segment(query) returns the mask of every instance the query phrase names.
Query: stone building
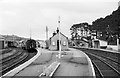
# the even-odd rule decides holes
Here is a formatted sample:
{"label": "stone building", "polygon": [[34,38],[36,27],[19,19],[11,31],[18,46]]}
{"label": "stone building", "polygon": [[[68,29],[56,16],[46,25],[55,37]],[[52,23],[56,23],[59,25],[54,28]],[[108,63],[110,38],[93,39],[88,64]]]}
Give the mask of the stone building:
{"label": "stone building", "polygon": [[60,32],[60,47],[59,44],[59,29],[57,27],[57,32],[54,32],[52,38],[51,36],[48,42],[47,40],[48,44],[48,49],[51,50],[59,50],[61,45],[61,50],[67,50],[68,48],[68,39],[65,35]]}

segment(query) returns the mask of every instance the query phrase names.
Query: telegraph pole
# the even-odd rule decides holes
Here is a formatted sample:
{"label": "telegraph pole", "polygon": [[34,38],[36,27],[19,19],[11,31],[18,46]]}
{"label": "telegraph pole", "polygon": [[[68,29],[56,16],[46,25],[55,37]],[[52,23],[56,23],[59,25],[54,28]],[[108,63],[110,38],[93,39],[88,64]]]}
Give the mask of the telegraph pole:
{"label": "telegraph pole", "polygon": [[46,40],[48,40],[48,27],[46,25]]}
{"label": "telegraph pole", "polygon": [[59,53],[58,57],[60,60],[61,56],[61,42],[60,29],[60,15],[59,17],[58,22],[59,26],[58,24],[59,28]]}

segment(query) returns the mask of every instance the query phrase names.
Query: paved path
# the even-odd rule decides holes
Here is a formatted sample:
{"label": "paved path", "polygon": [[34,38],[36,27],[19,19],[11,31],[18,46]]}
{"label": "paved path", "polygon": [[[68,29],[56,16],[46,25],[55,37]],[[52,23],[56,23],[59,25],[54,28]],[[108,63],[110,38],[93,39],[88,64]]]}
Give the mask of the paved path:
{"label": "paved path", "polygon": [[52,63],[52,53],[47,52],[47,50],[41,49],[39,49],[41,53],[41,55],[32,63],[24,69],[15,75],[16,76],[37,76],[41,73],[42,73],[44,67],[50,65],[48,64]]}
{"label": "paved path", "polygon": [[[92,71],[89,71],[88,63],[88,59],[87,61],[86,57],[81,51],[73,49],[70,49],[70,51],[64,51],[67,52],[67,55],[65,55],[59,60],[58,58],[58,60],[61,64],[60,66],[54,75],[57,76],[87,76],[91,75],[89,73]],[[45,67],[46,66],[50,65],[52,62],[56,61],[56,54],[58,54],[58,51],[50,51],[43,49],[39,49],[41,53],[41,55],[32,63],[24,69],[15,75],[16,76],[39,76],[42,72]]]}
{"label": "paved path", "polygon": [[[88,63],[88,59],[87,61],[86,57],[81,51],[73,49],[69,49],[71,50],[67,52],[68,51],[65,51],[69,54],[64,56],[63,56],[60,61],[61,61],[61,64],[58,70],[56,71],[55,76],[90,76],[89,72]],[[72,57],[71,55],[72,53]]]}

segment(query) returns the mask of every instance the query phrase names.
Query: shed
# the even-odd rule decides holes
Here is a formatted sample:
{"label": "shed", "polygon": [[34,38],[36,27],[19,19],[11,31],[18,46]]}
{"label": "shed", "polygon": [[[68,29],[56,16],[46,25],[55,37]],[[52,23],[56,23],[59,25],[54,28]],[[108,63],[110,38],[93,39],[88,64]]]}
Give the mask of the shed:
{"label": "shed", "polygon": [[50,50],[59,50],[60,47],[61,45],[61,50],[67,50],[68,48],[68,39],[65,35],[60,32],[60,45],[59,47],[59,29],[57,27],[57,33],[54,32],[52,37],[49,39],[49,43],[48,48]]}

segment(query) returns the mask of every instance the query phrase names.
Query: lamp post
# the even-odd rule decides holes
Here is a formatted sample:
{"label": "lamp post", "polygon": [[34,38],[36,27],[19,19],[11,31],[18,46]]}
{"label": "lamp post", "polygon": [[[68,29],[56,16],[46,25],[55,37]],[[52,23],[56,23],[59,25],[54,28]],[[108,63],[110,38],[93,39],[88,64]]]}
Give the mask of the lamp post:
{"label": "lamp post", "polygon": [[46,25],[46,40],[48,40],[48,27]]}

